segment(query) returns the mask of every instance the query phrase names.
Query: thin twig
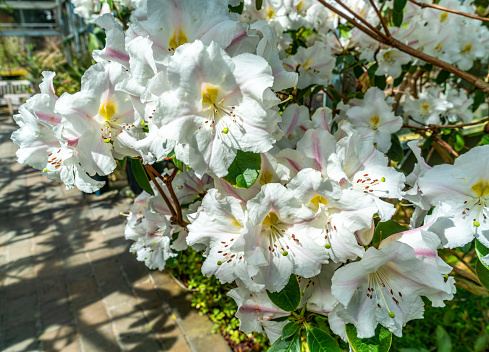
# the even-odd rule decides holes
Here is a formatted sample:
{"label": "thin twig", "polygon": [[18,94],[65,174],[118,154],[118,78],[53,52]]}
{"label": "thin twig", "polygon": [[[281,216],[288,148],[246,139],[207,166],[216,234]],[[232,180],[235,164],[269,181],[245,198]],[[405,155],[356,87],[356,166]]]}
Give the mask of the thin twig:
{"label": "thin twig", "polygon": [[[159,192],[162,196],[170,211],[172,216],[172,217],[177,215],[169,199],[155,178],[155,176],[153,173],[154,168],[150,165],[146,164],[144,166],[149,176],[157,188]],[[156,174],[159,175],[159,173]]]}
{"label": "thin twig", "polygon": [[437,58],[417,50],[399,41],[392,37],[388,37],[381,32],[371,30],[369,26],[367,27],[359,23],[353,18],[329,4],[324,0],[318,0],[321,4],[349,22],[360,30],[379,42],[386,45],[393,47],[410,55],[439,67],[465,80],[484,92],[489,94],[489,84],[469,73],[462,70],[455,66]]}
{"label": "thin twig", "polygon": [[489,22],[489,18],[482,17],[475,15],[463,12],[448,8],[433,4],[425,3],[421,3],[415,0],[408,0],[412,3],[422,8],[431,8],[446,12],[452,13],[457,15],[464,16],[469,18],[476,19],[482,21]]}
{"label": "thin twig", "polygon": [[340,0],[335,0],[335,2],[339,4],[342,7],[349,12],[364,25],[374,32],[378,33],[379,35],[383,35],[383,33],[364,19],[363,17],[359,15],[353,10],[346,5]]}
{"label": "thin twig", "polygon": [[373,0],[369,0],[370,3],[374,9],[381,22],[383,29],[384,27],[385,34],[389,37],[391,37],[391,35],[386,22],[380,11]]}

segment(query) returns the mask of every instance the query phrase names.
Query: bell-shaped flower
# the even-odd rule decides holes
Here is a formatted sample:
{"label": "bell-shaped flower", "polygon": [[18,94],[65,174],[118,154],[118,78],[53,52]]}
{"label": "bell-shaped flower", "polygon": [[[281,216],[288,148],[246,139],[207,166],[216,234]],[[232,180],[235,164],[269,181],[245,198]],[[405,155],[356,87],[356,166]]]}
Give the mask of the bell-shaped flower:
{"label": "bell-shaped flower", "polygon": [[443,246],[451,248],[462,246],[471,241],[474,237],[489,248],[489,165],[486,161],[489,153],[489,145],[484,145],[472,149],[455,160],[454,165],[437,165],[425,172],[418,180],[418,186],[424,197],[429,200],[432,205],[439,206],[445,206],[446,215],[451,215],[454,226],[446,229],[442,235]]}
{"label": "bell-shaped flower", "polygon": [[223,283],[230,283],[239,278],[251,291],[259,291],[263,289],[264,285],[255,283],[252,278],[257,274],[259,269],[255,263],[249,263],[243,250],[235,245],[241,237],[247,219],[247,215],[238,199],[229,196],[222,198],[216,189],[211,189],[204,198],[198,212],[190,217],[191,223],[188,227],[187,243],[191,246],[198,244],[205,245],[207,249],[204,255],[206,258],[202,267],[203,274],[207,276],[215,275]]}
{"label": "bell-shaped flower", "polygon": [[114,62],[110,63],[102,62],[90,67],[85,73],[82,79],[82,87],[81,91],[72,95],[64,93],[56,103],[56,109],[62,117],[63,129],[63,136],[68,139],[77,138],[76,152],[83,168],[91,175],[95,174],[104,175],[111,173],[116,167],[115,157],[122,158],[127,155],[132,156],[138,156],[137,152],[127,147],[121,138],[131,129],[140,127],[140,118],[134,108],[131,96],[126,93],[116,89],[116,85],[124,80],[128,73],[120,64]]}
{"label": "bell-shaped flower", "polygon": [[329,258],[336,262],[345,262],[349,260],[354,260],[363,255],[366,243],[362,243],[363,237],[357,238],[356,233],[371,228],[372,218],[377,210],[375,202],[370,197],[358,197],[357,192],[348,189],[342,190],[336,183],[322,177],[320,172],[312,169],[303,169],[298,175],[287,184],[288,189],[304,204],[316,214],[313,220],[308,223],[310,236],[315,240],[317,246],[325,249]]}
{"label": "bell-shaped flower", "polygon": [[[187,164],[194,169],[197,174],[201,175],[206,172],[222,177],[226,174],[238,150],[260,153],[268,151],[275,141],[274,135],[280,116],[273,108],[279,100],[273,94],[270,89],[273,83],[270,67],[263,58],[250,54],[244,54],[231,58],[214,42],[208,48],[199,41],[179,47],[171,59],[168,69],[168,79],[171,85],[171,90],[163,94],[157,105],[153,121],[158,120],[161,127],[160,132],[163,137],[176,140],[178,145],[186,144],[193,149],[194,153],[181,156],[183,149],[175,148],[176,156],[181,160],[188,158]],[[269,100],[270,94],[274,96],[273,100]]]}
{"label": "bell-shaped flower", "polygon": [[454,281],[451,277],[446,282],[442,273],[429,261],[425,261],[423,256],[418,258],[415,254],[415,250],[409,245],[396,240],[379,250],[372,247],[368,249],[360,261],[348,264],[341,268],[337,269],[332,279],[332,293],[341,304],[336,306],[335,313],[346,323],[355,324],[359,338],[366,338],[374,336],[377,325],[381,324],[397,336],[402,336],[402,328],[409,320],[423,318],[424,304],[420,296],[425,296],[432,301],[434,306],[444,306],[443,299],[451,299],[455,292]]}
{"label": "bell-shaped flower", "polygon": [[234,245],[244,250],[246,260],[251,264],[260,266],[260,272],[267,289],[271,291],[280,291],[287,283],[292,273],[305,277],[311,277],[317,275],[320,271],[320,266],[328,261],[325,248],[317,245],[310,233],[312,229],[309,225],[309,221],[314,217],[315,213],[300,203],[293,193],[280,184],[265,184],[256,197],[247,202],[248,215],[249,219],[243,232],[243,237]]}
{"label": "bell-shaped flower", "polygon": [[240,25],[236,15],[230,13],[226,3],[222,1],[188,0],[147,0],[147,19],[140,21],[136,20],[131,23],[126,35],[126,44],[138,36],[148,38],[153,44],[154,58],[158,63],[165,64],[179,46],[199,40],[209,46],[213,41],[223,48],[227,47],[232,41]]}
{"label": "bell-shaped flower", "polygon": [[276,306],[269,298],[265,292],[251,292],[238,283],[238,287],[229,291],[227,295],[234,299],[238,307],[236,315],[240,322],[240,330],[247,334],[254,332],[252,331],[261,332],[265,331],[271,343],[275,342],[281,335],[282,330],[288,321],[274,321],[273,319],[289,316],[291,314],[283,310]]}
{"label": "bell-shaped flower", "polygon": [[335,135],[341,137],[336,144],[336,151],[329,157],[327,172],[328,176],[335,180],[345,189],[350,189],[356,191],[359,196],[371,197],[377,205],[380,218],[385,221],[391,218],[395,211],[395,207],[391,204],[382,200],[381,198],[393,198],[402,199],[405,177],[402,173],[397,171],[393,168],[388,166],[388,159],[372,145],[370,141],[362,139],[358,131],[352,129],[350,124],[344,122]]}
{"label": "bell-shaped flower", "polygon": [[327,316],[329,315],[338,302],[331,292],[332,281],[331,281],[336,269],[341,265],[333,262],[322,266],[320,274],[312,278],[307,278],[298,277],[299,282],[303,295],[301,301],[301,305],[307,304],[307,310],[319,314]]}
{"label": "bell-shaped flower", "polygon": [[296,54],[283,60],[285,68],[289,71],[299,73],[299,79],[297,85],[297,89],[302,89],[314,84],[324,86],[331,83],[333,76],[332,72],[335,65],[335,59],[331,54],[331,50],[328,44],[318,41],[317,41],[310,48],[299,47]]}
{"label": "bell-shaped flower", "polygon": [[391,148],[391,134],[396,133],[402,126],[402,118],[394,114],[391,106],[386,103],[384,91],[374,87],[367,90],[363,99],[358,105],[352,107],[345,112],[348,119],[360,133],[362,138],[371,138],[379,151],[385,153]]}

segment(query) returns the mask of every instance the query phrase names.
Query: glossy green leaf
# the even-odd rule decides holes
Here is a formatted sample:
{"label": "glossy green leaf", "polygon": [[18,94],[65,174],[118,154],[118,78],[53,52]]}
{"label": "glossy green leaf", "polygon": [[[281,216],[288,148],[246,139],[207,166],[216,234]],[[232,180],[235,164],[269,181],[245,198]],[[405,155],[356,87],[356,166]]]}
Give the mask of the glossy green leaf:
{"label": "glossy green leaf", "polygon": [[375,80],[374,78],[375,86],[382,90],[384,90],[386,87],[386,75],[375,75]]}
{"label": "glossy green leaf", "polygon": [[315,327],[311,327],[307,329],[306,337],[307,339],[307,344],[309,348],[310,352],[341,352],[343,351],[339,346],[337,341],[327,333]]}
{"label": "glossy green leaf", "polygon": [[230,12],[235,13],[242,14],[244,7],[244,1],[241,1],[239,5],[235,6],[228,6]]}
{"label": "glossy green leaf", "polygon": [[446,331],[442,326],[438,325],[436,329],[436,330],[437,352],[451,352],[452,350],[452,345],[450,337]]}
{"label": "glossy green leaf", "polygon": [[392,19],[394,26],[396,26],[398,27],[402,25],[403,19],[403,12],[401,11],[395,11],[395,9],[392,13]]}
{"label": "glossy green leaf", "polygon": [[396,162],[400,162],[403,160],[404,156],[404,152],[400,143],[400,141],[397,135],[392,133],[391,138],[391,146],[389,150],[386,154],[390,159]]}
{"label": "glossy green leaf", "polygon": [[481,262],[485,267],[489,269],[489,266],[485,264],[484,263],[482,260],[483,257],[489,255],[489,248],[486,247],[482,244],[476,239],[475,242],[475,246],[476,252]]}
{"label": "glossy green leaf", "polygon": [[295,335],[289,338],[285,339],[278,338],[268,351],[269,352],[300,352],[301,350],[301,346],[300,335]]}
{"label": "glossy green leaf", "polygon": [[472,105],[472,111],[474,112],[484,101],[486,97],[486,95],[483,91],[479,90],[477,90],[474,95],[473,97],[474,101]]}
{"label": "glossy green leaf", "polygon": [[290,337],[295,334],[299,326],[299,324],[295,321],[291,321],[285,325],[282,331],[282,339],[286,339]]}
{"label": "glossy green leaf", "polygon": [[223,179],[233,186],[240,188],[250,188],[256,181],[259,175],[261,166],[261,155],[250,152],[245,152],[238,150],[235,159],[229,168],[228,173]]}
{"label": "glossy green leaf", "polygon": [[121,160],[117,160],[117,162],[122,169],[124,170],[126,169],[127,157],[125,157]]}
{"label": "glossy green leaf", "polygon": [[394,5],[393,3],[394,10],[398,12],[402,12],[407,2],[407,0],[394,0]]}
{"label": "glossy green leaf", "polygon": [[376,334],[374,337],[361,339],[357,337],[357,331],[354,325],[350,324],[346,324],[346,331],[347,337],[351,347],[354,352],[385,352],[389,351],[392,341],[392,333],[384,327],[379,325],[376,330]]}
{"label": "glossy green leaf", "polygon": [[256,10],[259,10],[257,11],[261,10],[263,4],[263,0],[255,0]]}
{"label": "glossy green leaf", "polygon": [[408,230],[407,228],[394,221],[390,220],[385,222],[379,222],[376,227],[375,230],[372,241],[372,245],[376,246],[384,239],[393,234],[403,232]]}
{"label": "glossy green leaf", "polygon": [[152,195],[154,195],[152,188],[145,170],[142,164],[140,159],[134,158],[136,159],[132,159],[131,164],[131,169],[136,181],[141,188],[148,193]]}
{"label": "glossy green leaf", "polygon": [[291,312],[297,309],[301,299],[301,292],[299,284],[296,275],[292,274],[289,279],[289,281],[285,287],[279,292],[269,292],[267,289],[267,293],[271,301],[280,308],[286,311]]}
{"label": "glossy green leaf", "polygon": [[450,76],[450,72],[443,70],[441,70],[437,76],[435,81],[436,81],[437,84],[441,84],[445,83]]}
{"label": "glossy green leaf", "polygon": [[478,278],[481,283],[485,288],[489,289],[489,269],[479,260],[478,259],[476,266],[476,270]]}

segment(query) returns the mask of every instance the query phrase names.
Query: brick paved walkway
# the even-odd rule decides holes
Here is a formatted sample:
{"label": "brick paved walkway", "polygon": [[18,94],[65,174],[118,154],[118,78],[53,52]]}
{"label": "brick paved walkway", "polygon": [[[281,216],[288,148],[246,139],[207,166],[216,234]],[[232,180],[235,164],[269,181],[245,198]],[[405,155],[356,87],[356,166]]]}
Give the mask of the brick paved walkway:
{"label": "brick paved walkway", "polygon": [[190,307],[189,298],[165,273],[150,272],[128,252],[129,242],[123,238],[124,219],[117,214],[129,208],[131,201],[117,197],[117,190],[98,197],[83,194],[76,190],[66,191],[61,183],[49,181],[38,171],[16,162],[15,153],[16,147],[10,140],[10,134],[16,128],[10,118],[0,113],[0,351],[146,351],[210,351],[217,352],[229,350],[221,335],[209,334],[212,325],[208,319],[199,315]]}

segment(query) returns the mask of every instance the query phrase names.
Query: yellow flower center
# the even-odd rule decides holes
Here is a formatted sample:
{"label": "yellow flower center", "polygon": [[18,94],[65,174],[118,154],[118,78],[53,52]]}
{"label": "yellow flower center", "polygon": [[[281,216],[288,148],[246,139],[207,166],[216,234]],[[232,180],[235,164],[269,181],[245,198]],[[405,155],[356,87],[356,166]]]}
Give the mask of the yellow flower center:
{"label": "yellow flower center", "polygon": [[371,123],[372,121],[373,126],[378,126],[378,125],[380,121],[380,119],[378,115],[373,115],[375,116],[370,117]]}
{"label": "yellow flower center", "polygon": [[319,195],[315,195],[310,201],[316,208],[319,208],[319,204],[327,205],[328,204],[328,200],[325,198]]}
{"label": "yellow flower center", "polygon": [[464,53],[470,52],[472,48],[472,44],[470,43],[466,45],[465,46],[462,50],[463,54]]}
{"label": "yellow flower center", "polygon": [[447,12],[443,12],[440,16],[440,22],[444,22],[446,21],[448,17],[448,13]]}
{"label": "yellow flower center", "polygon": [[211,85],[206,85],[202,90],[202,103],[205,104],[213,105],[216,103],[219,91],[219,88]]}
{"label": "yellow flower center", "polygon": [[265,218],[262,223],[263,224],[270,227],[278,223],[279,221],[279,219],[276,213],[272,212],[270,212]]}
{"label": "yellow flower center", "polygon": [[181,45],[188,43],[188,39],[183,31],[179,25],[174,31],[172,35],[169,40],[169,47],[170,47],[175,50],[176,49]]}
{"label": "yellow flower center", "polygon": [[489,196],[489,181],[487,180],[479,180],[479,182],[478,182],[471,187],[471,188],[478,198],[483,197]]}
{"label": "yellow flower center", "polygon": [[101,105],[99,109],[99,115],[103,117],[106,121],[110,120],[115,113],[116,112],[116,108],[114,104],[113,103],[109,101],[104,104]]}

